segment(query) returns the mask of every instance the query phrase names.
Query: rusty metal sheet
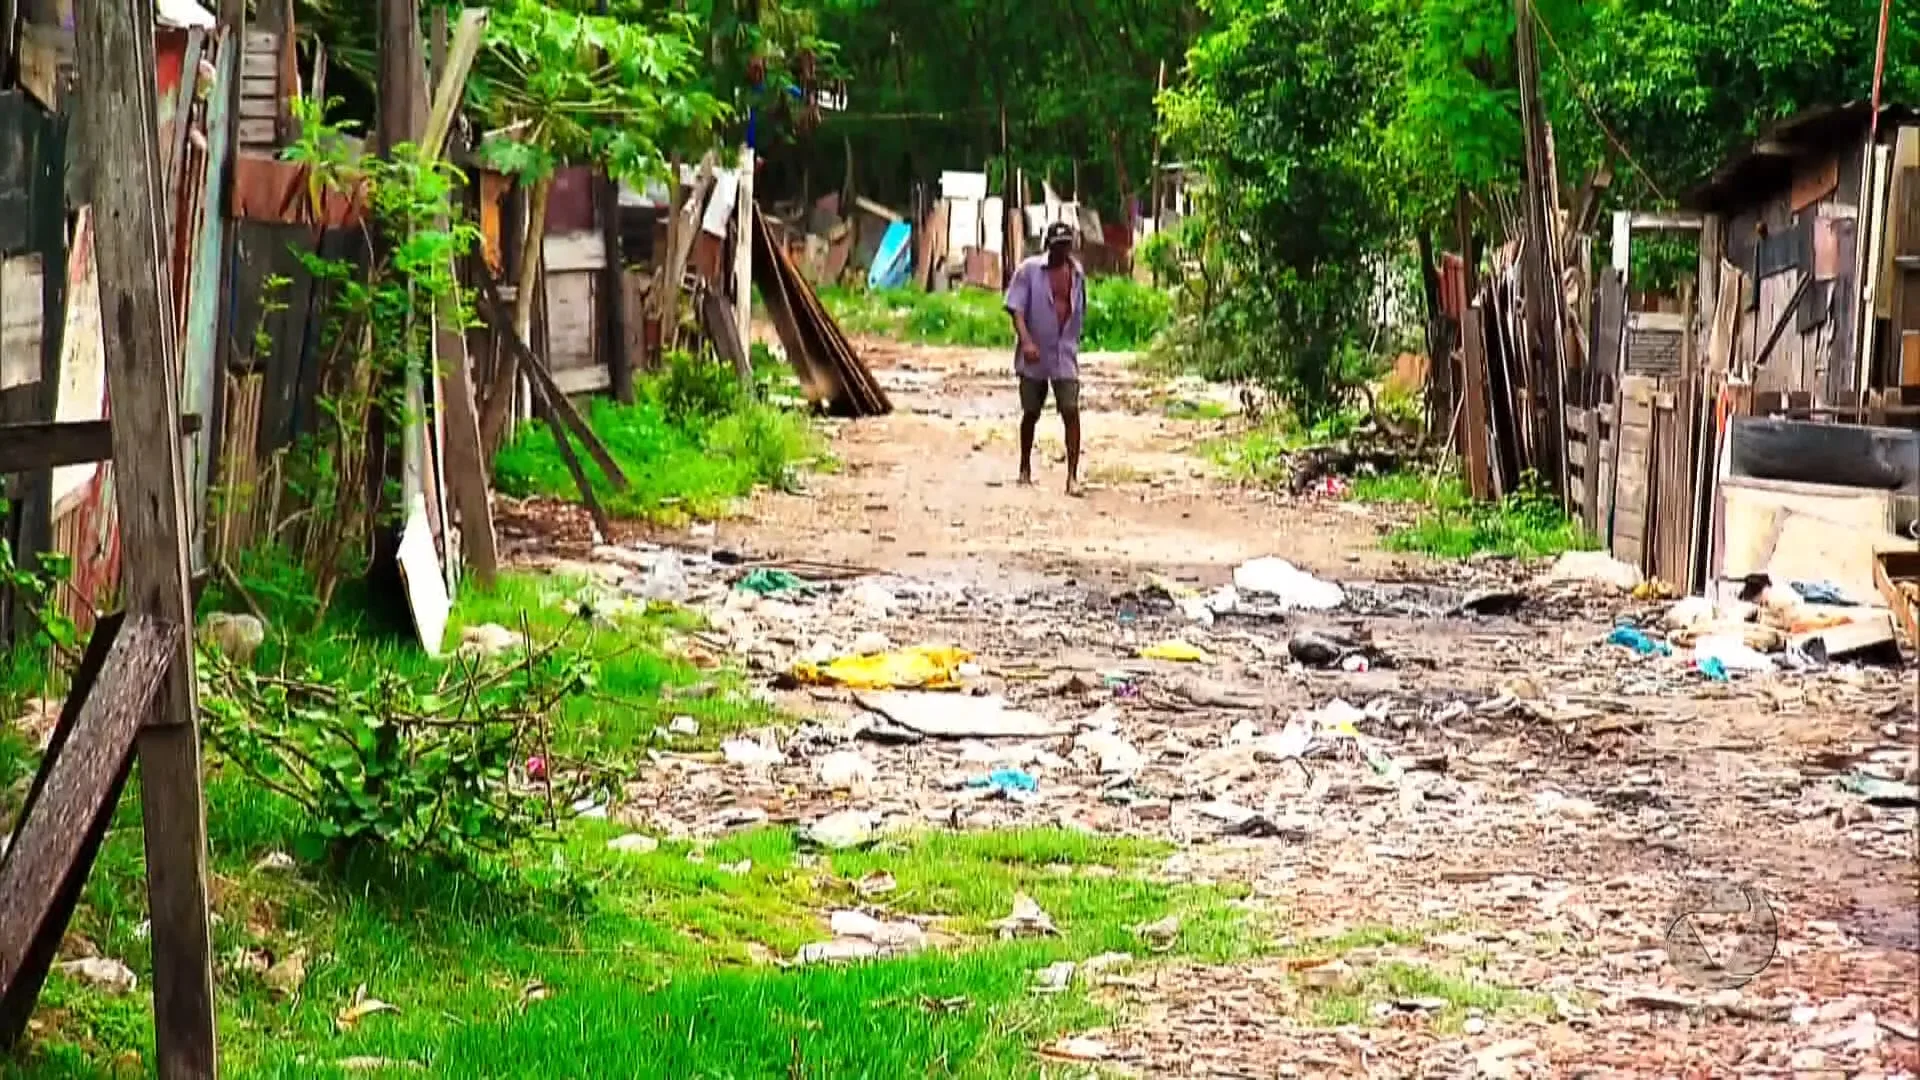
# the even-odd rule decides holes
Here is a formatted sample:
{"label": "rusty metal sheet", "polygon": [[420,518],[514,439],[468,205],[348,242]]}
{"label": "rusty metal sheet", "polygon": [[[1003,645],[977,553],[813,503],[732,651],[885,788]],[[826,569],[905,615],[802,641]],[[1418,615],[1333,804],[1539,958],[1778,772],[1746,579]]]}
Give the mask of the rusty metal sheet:
{"label": "rusty metal sheet", "polygon": [[1795,167],[1789,194],[1789,204],[1792,210],[1800,211],[1831,195],[1837,190],[1839,181],[1839,154],[1833,154],[1821,159],[1804,160]]}

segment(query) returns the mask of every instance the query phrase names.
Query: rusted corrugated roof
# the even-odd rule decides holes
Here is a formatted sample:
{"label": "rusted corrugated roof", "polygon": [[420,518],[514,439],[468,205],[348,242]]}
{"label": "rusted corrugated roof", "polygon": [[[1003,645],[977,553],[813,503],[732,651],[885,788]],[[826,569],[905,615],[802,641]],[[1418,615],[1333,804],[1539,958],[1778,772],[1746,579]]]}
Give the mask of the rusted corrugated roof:
{"label": "rusted corrugated roof", "polygon": [[[1710,177],[1681,196],[1681,204],[1691,210],[1722,211],[1760,201],[1791,186],[1795,163],[1825,156],[1864,139],[1872,113],[1871,102],[1857,101],[1803,110],[1768,127],[1758,139],[1723,162]],[[1915,111],[1901,105],[1882,105],[1881,130],[1886,131],[1915,118]]]}

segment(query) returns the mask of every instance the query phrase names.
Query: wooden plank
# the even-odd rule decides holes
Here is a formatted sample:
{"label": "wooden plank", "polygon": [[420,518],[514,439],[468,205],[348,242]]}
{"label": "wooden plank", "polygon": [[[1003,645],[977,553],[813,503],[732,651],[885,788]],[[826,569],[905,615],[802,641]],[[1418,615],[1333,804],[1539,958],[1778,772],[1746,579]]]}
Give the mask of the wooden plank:
{"label": "wooden plank", "polygon": [[1703,227],[1704,215],[1696,212],[1674,211],[1670,212],[1628,212],[1629,228],[1644,231],[1682,231],[1697,230]]}
{"label": "wooden plank", "polygon": [[250,86],[257,87],[261,85],[259,80],[267,80],[263,92],[273,96],[277,96],[278,59],[272,50],[264,52],[244,51],[241,60],[241,74],[243,91]]}
{"label": "wooden plank", "polygon": [[703,330],[713,344],[719,357],[732,365],[743,385],[751,387],[753,380],[751,361],[744,343],[738,335],[733,309],[719,293],[717,289],[705,289],[701,298],[700,311]]}
{"label": "wooden plank", "polygon": [[44,259],[40,251],[8,257],[0,256],[0,391],[41,382],[43,359],[45,288]]}
{"label": "wooden plank", "polygon": [[[504,340],[511,360],[530,381],[536,394],[540,395],[555,412],[563,427],[568,428],[585,444],[613,488],[619,492],[627,489],[629,481],[608,450],[553,379],[555,375],[542,365],[513,329],[509,311],[499,297],[495,284],[489,279],[483,283],[479,293],[479,314]],[[594,368],[599,372],[604,376],[605,368]],[[565,439],[555,439],[559,443],[565,443]]]}
{"label": "wooden plank", "polygon": [[[184,627],[190,620],[183,465],[181,457],[176,329],[159,229],[156,79],[152,27],[138,0],[103,0],[77,6],[75,39],[80,90],[80,158],[91,179],[120,537],[124,550],[141,554],[122,565],[122,591],[128,612]],[[206,835],[192,654],[183,635],[138,742],[151,930],[157,1075],[163,1080],[213,1076],[217,1060],[206,863]]]}
{"label": "wooden plank", "polygon": [[1484,330],[1485,311],[1476,304],[1463,319],[1464,442],[1464,449],[1470,492],[1476,500],[1484,501],[1492,498],[1494,488],[1489,459],[1488,440],[1489,414]]}
{"label": "wooden plank", "polygon": [[612,384],[611,374],[605,367],[594,365],[557,371],[552,374],[553,382],[561,394],[570,397],[594,393],[609,389]]}
{"label": "wooden plank", "polygon": [[1796,212],[1801,211],[1836,191],[1838,187],[1840,160],[1836,152],[1817,159],[1803,160],[1796,165],[1789,190],[1789,207]]}
{"label": "wooden plank", "polygon": [[[27,422],[0,424],[0,475],[105,461],[112,457],[110,424],[108,420],[58,422]],[[198,415],[182,417],[182,434],[193,434],[201,429]]]}
{"label": "wooden plank", "polygon": [[0,868],[0,1046],[12,1047],[25,1032],[35,1003],[111,818],[128,770],[132,744],[185,637],[182,627],[141,617],[124,624],[116,614],[98,622]]}

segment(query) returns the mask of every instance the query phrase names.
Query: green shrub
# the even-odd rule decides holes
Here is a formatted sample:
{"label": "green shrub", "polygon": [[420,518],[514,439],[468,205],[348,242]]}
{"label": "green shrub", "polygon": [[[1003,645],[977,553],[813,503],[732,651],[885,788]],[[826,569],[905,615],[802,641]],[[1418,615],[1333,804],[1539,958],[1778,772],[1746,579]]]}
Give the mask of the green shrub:
{"label": "green shrub", "polygon": [[[588,422],[626,475],[630,488],[616,493],[580,447],[576,447],[598,498],[612,516],[674,523],[688,516],[715,517],[759,485],[786,486],[796,465],[820,452],[818,437],[804,415],[762,403],[743,391],[730,367],[675,358],[664,373],[638,381],[635,405],[627,406],[596,398],[587,409]],[[578,499],[577,490],[549,427],[536,421],[522,427],[494,458],[497,487],[509,495]]]}

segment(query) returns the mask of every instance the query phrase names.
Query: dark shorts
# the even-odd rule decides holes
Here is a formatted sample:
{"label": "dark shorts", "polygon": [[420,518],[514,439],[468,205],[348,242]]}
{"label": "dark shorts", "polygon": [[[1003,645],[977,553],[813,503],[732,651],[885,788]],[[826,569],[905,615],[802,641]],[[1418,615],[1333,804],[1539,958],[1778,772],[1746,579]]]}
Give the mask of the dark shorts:
{"label": "dark shorts", "polygon": [[1057,379],[1049,380],[1019,376],[1020,396],[1022,412],[1030,414],[1041,412],[1045,405],[1050,387],[1058,410],[1061,414],[1078,413],[1080,380],[1074,379]]}

